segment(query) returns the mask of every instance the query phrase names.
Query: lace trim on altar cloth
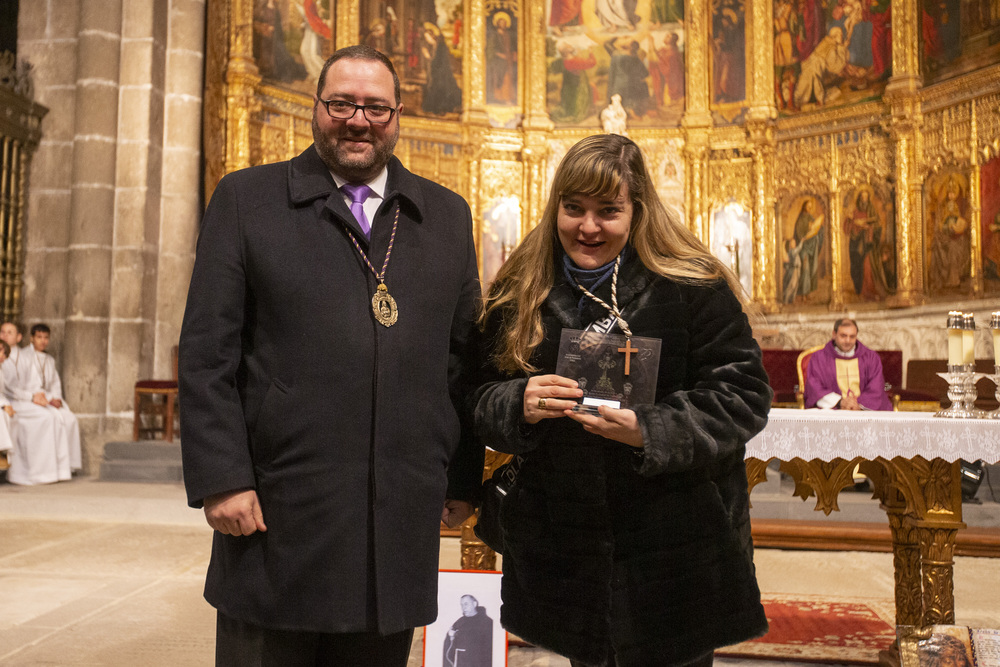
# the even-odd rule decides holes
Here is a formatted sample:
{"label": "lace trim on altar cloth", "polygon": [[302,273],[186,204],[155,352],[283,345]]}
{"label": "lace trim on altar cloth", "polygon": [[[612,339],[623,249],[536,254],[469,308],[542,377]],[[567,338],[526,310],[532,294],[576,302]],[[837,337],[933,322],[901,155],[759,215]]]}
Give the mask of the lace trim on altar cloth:
{"label": "lace trim on altar cloth", "polygon": [[748,458],[789,460],[794,458],[830,460],[834,458],[848,459],[862,457],[867,459],[921,456],[928,459],[937,458],[954,461],[960,458],[972,461],[982,459],[989,463],[1000,462],[1000,420],[939,418],[930,413],[783,409],[772,408],[766,428],[748,443],[746,454]]}

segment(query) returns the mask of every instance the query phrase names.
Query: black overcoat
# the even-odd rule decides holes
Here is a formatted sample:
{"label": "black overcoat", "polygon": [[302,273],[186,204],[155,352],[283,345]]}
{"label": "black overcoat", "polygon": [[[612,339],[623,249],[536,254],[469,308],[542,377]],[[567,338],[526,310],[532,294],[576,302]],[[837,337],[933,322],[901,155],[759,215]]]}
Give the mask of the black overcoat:
{"label": "black overcoat", "polygon": [[[772,395],[751,328],[734,295],[724,282],[699,286],[683,285],[649,272],[636,258],[623,265],[618,287],[619,306],[634,335],[663,339],[655,403],[635,409],[645,445],[642,456],[626,445],[591,434],[569,418],[548,419],[528,427],[521,414],[526,379],[493,373],[474,394],[476,429],[488,447],[525,456],[512,491],[505,497],[500,512],[503,545],[502,624],[520,638],[589,664],[602,664],[609,644],[615,646],[617,664],[628,667],[685,663],[718,647],[762,635],[767,627],[753,566],[744,457],[745,443],[765,425]],[[544,373],[554,373],[562,328],[579,328],[608,314],[570,285],[560,276],[541,309],[545,336],[531,360]],[[490,352],[501,317],[488,321],[483,344]],[[611,304],[610,286],[606,283],[597,294]]]}
{"label": "black overcoat", "polygon": [[[481,482],[482,460],[456,410],[466,374],[459,360],[475,317],[479,286],[469,206],[458,194],[407,171],[394,157],[389,164],[385,200],[375,217],[370,247],[318,155],[312,146],[291,161],[246,169],[226,176],[217,186],[202,224],[180,341],[180,391],[184,476],[189,503],[198,508],[207,496],[236,489],[256,488],[268,530],[244,538],[215,534],[205,593],[207,600],[229,616],[267,627],[322,632],[380,631],[388,634],[435,620],[440,518],[445,497],[474,500]],[[397,208],[399,217],[385,281],[400,310],[397,324],[387,328],[374,321],[371,302],[378,283],[346,232],[351,229],[377,270],[383,266]]]}

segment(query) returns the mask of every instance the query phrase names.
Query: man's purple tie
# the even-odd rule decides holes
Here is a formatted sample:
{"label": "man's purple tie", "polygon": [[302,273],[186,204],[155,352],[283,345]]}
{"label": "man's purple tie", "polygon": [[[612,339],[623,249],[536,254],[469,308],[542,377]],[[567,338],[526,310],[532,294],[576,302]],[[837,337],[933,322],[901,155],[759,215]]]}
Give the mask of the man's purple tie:
{"label": "man's purple tie", "polygon": [[365,213],[363,205],[366,200],[372,193],[371,187],[363,183],[359,184],[346,183],[340,188],[351,198],[350,210],[358,222],[366,238],[370,236],[370,225]]}

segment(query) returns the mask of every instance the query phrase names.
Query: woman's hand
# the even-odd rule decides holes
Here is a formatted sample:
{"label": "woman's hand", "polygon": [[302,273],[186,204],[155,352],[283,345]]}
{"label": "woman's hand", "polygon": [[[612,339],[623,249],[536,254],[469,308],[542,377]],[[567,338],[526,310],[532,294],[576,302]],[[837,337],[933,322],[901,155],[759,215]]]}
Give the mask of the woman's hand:
{"label": "woman's hand", "polygon": [[582,424],[586,431],[638,448],[643,448],[644,444],[635,413],[629,409],[617,409],[602,405],[598,407],[599,416],[586,413],[568,410],[564,413],[574,420]]}
{"label": "woman's hand", "polygon": [[583,391],[579,389],[577,381],[557,375],[551,375],[536,376],[529,378],[524,394],[523,403],[523,412],[526,423],[535,424],[543,419],[563,417],[567,411],[577,404],[577,399],[583,396]]}

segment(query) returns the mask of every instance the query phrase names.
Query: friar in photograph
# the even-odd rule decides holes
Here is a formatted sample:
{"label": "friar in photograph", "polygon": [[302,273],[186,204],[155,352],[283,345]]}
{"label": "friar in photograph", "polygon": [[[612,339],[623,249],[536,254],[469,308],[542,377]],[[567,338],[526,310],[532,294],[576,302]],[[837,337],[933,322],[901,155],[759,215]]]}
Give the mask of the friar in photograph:
{"label": "friar in photograph", "polygon": [[463,615],[454,622],[447,632],[443,647],[443,667],[492,667],[493,619],[488,616],[484,607],[480,606],[478,600],[474,596],[466,594],[461,597],[460,604]]}

